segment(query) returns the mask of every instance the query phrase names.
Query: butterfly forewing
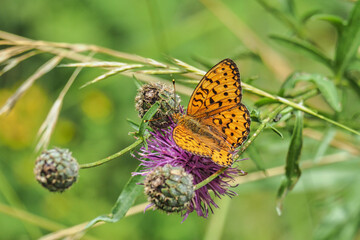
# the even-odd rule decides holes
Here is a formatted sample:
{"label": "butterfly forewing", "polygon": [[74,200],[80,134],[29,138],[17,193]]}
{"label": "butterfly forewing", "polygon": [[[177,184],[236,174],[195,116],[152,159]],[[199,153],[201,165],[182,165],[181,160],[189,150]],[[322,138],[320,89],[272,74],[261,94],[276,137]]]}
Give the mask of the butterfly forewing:
{"label": "butterfly forewing", "polygon": [[234,62],[230,59],[225,59],[216,65],[206,73],[194,91],[190,99],[187,111],[187,114],[193,116],[201,117],[225,110],[241,102],[241,85],[239,72]]}

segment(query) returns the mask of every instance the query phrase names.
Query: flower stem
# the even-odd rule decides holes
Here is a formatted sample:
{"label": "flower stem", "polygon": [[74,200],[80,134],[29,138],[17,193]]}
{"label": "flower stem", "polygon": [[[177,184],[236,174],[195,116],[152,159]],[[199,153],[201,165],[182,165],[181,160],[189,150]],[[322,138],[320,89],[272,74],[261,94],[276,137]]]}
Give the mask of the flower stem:
{"label": "flower stem", "polygon": [[224,172],[227,168],[228,167],[224,167],[220,169],[209,177],[204,180],[201,182],[197,184],[196,183],[195,190],[199,189],[209,183]]}
{"label": "flower stem", "polygon": [[94,167],[101,165],[116,158],[133,149],[142,143],[143,143],[144,139],[140,138],[139,139],[127,147],[116,153],[103,159],[99,160],[95,162],[85,164],[81,164],[80,167],[80,169],[82,169]]}

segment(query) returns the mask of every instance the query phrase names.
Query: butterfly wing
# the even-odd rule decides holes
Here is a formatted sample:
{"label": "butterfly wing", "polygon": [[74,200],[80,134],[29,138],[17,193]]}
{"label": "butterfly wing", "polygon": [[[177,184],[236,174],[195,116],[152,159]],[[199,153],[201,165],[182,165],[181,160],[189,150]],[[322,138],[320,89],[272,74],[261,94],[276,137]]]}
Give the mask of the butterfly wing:
{"label": "butterfly wing", "polygon": [[174,128],[173,133],[173,138],[176,144],[183,149],[192,153],[198,155],[211,158],[213,162],[221,166],[231,166],[233,162],[232,156],[226,148],[224,149],[219,146],[214,139],[209,137],[205,138],[196,134],[189,129],[181,124]]}
{"label": "butterfly wing", "polygon": [[222,137],[232,151],[233,150],[242,144],[247,138],[249,134],[250,130],[250,115],[247,109],[244,104],[239,104],[234,107],[199,120],[204,125],[208,126],[209,130],[215,134]]}
{"label": "butterfly wing", "polygon": [[238,69],[235,63],[230,59],[224,59],[207,72],[199,83],[191,96],[187,110],[187,115],[188,115],[200,118],[218,113],[234,106],[240,103],[242,95],[240,77]]}

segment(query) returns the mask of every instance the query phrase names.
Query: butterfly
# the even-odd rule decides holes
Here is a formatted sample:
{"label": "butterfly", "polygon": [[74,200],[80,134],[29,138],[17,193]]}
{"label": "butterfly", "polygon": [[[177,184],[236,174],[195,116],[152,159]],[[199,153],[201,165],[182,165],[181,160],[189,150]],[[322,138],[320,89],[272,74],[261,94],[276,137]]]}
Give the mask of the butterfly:
{"label": "butterfly", "polygon": [[250,131],[250,115],[245,105],[241,103],[242,91],[239,71],[235,63],[230,59],[224,59],[209,70],[198,84],[191,97],[188,105],[186,115],[174,114],[173,118],[177,125],[173,130],[172,135],[176,144],[183,149],[193,154],[210,158],[216,164],[222,166],[231,166],[233,163],[232,152],[247,139]]}

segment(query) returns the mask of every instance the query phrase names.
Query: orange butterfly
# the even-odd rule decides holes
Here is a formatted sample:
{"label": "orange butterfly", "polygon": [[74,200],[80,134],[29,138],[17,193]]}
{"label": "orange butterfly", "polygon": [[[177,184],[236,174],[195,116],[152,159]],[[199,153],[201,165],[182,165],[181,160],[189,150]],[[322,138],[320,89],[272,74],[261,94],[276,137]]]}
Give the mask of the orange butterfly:
{"label": "orange butterfly", "polygon": [[233,162],[232,156],[232,152],[246,140],[250,130],[250,116],[246,106],[241,103],[242,92],[239,72],[235,63],[230,59],[224,59],[208,71],[199,83],[193,93],[189,102],[186,115],[174,114],[173,118],[177,122],[177,126],[173,129],[173,138],[176,144],[183,149],[194,154],[211,158],[213,162],[221,166],[231,166]]}

